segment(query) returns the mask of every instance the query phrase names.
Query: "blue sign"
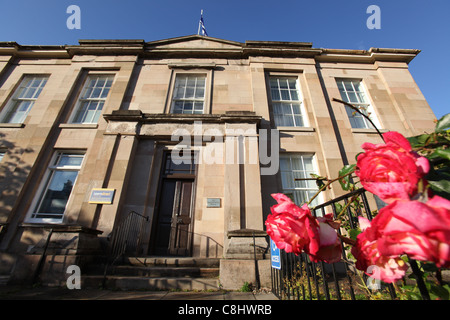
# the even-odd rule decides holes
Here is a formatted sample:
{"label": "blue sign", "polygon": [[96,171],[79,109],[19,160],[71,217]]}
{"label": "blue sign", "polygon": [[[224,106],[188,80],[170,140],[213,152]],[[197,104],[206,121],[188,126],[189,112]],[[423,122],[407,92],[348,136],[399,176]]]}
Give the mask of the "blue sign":
{"label": "blue sign", "polygon": [[271,238],[270,242],[271,252],[271,264],[272,268],[279,269],[280,271],[281,267],[280,250],[276,245]]}

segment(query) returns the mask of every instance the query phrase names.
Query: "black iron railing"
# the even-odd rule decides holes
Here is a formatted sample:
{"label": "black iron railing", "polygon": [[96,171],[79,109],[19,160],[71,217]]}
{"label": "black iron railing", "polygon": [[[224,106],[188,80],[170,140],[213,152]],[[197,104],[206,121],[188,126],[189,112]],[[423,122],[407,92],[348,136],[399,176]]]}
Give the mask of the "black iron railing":
{"label": "black iron railing", "polygon": [[134,255],[138,254],[138,250],[140,246],[141,238],[146,222],[150,219],[132,210],[114,229],[110,236],[110,242],[107,260],[104,272],[104,282],[109,270],[123,255],[127,254]]}
{"label": "black iron railing", "polygon": [[[350,254],[350,248],[341,241],[342,258],[340,262],[330,264],[322,262],[315,263],[310,260],[308,255],[303,253],[298,256],[280,249],[281,269],[272,269],[272,292],[281,299],[296,300],[338,300],[347,299],[352,300],[369,299],[377,293],[377,298],[386,299],[397,299],[396,290],[392,284],[386,284],[379,281],[374,284],[373,279],[356,269]],[[341,230],[345,232],[357,228],[358,224],[357,216],[363,216],[372,221],[372,212],[364,189],[362,188],[322,204],[312,209],[313,216],[322,216],[331,212],[336,220],[339,214],[341,219],[344,213],[348,218],[342,220]],[[408,276],[412,274],[417,282],[422,299],[429,299],[429,294],[423,282],[423,274],[416,267],[416,261],[410,260],[411,269],[403,281],[411,281]]]}

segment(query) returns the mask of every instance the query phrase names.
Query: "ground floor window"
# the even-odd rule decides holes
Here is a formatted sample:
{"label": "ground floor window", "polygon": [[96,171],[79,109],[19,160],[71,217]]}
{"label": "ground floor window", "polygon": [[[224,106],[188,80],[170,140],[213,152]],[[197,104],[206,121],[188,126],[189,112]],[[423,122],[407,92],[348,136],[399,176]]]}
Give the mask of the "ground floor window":
{"label": "ground floor window", "polygon": [[[315,180],[305,180],[311,178],[310,174],[318,174],[315,163],[314,155],[296,154],[285,154],[280,156],[280,170],[283,193],[289,196],[296,204],[300,206],[307,202],[317,193],[318,189]],[[310,207],[320,204],[321,197],[316,197],[311,203]]]}
{"label": "ground floor window", "polygon": [[73,187],[75,183],[85,154],[66,152],[57,152],[49,168],[37,200],[34,206],[31,215],[32,221],[47,222],[61,222]]}

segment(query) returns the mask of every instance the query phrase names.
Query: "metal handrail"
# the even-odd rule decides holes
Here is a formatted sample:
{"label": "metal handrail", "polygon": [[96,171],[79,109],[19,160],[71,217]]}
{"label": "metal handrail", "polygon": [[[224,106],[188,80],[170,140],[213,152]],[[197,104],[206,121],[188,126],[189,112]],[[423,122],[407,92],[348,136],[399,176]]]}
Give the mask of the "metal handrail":
{"label": "metal handrail", "polygon": [[108,272],[108,268],[112,267],[116,261],[126,253],[135,253],[139,247],[141,234],[143,229],[144,223],[149,221],[149,217],[144,216],[134,211],[130,211],[126,217],[122,220],[112,232],[110,236],[111,242],[109,249],[107,260],[105,266],[103,282],[103,286],[105,286],[106,277]]}

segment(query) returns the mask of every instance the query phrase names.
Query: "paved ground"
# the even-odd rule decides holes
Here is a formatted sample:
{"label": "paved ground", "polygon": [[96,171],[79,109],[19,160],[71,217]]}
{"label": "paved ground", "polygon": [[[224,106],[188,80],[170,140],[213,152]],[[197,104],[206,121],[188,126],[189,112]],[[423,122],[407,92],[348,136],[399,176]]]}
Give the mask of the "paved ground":
{"label": "paved ground", "polygon": [[76,289],[70,290],[64,287],[39,287],[35,288],[15,286],[0,286],[0,300],[279,300],[274,294],[265,292],[259,292],[255,293],[251,292],[222,291],[202,292],[198,292],[192,291],[188,292],[178,291],[121,291],[94,289]]}

